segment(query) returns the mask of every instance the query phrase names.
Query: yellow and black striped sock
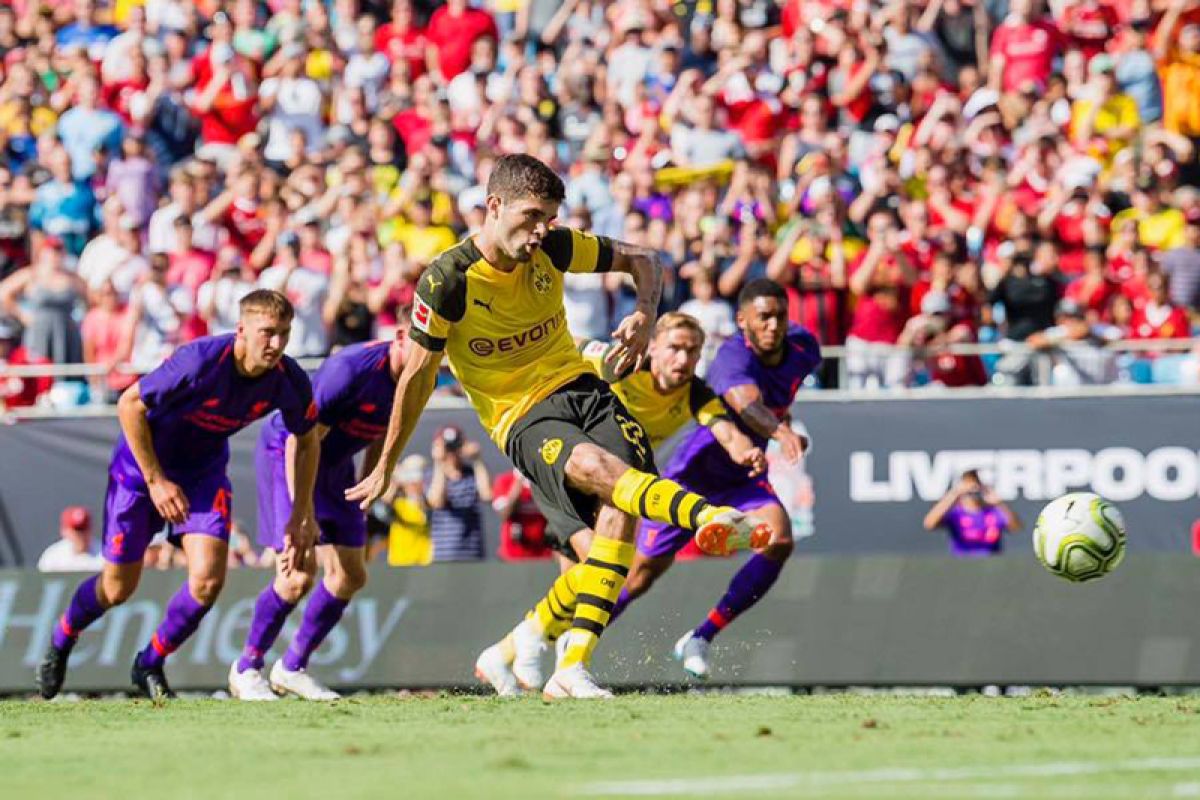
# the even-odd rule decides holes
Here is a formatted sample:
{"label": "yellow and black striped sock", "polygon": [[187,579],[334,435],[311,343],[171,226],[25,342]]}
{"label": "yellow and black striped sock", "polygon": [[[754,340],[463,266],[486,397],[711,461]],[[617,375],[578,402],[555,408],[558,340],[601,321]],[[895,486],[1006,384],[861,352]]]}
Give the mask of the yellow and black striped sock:
{"label": "yellow and black striped sock", "polygon": [[675,482],[630,467],[617,481],[613,491],[612,502],[617,508],[631,515],[688,529],[695,530],[724,509],[710,504],[700,495],[688,491]]}
{"label": "yellow and black striped sock", "polygon": [[556,579],[547,593],[526,615],[526,619],[535,620],[540,627],[544,638],[548,641],[553,642],[571,627],[575,611],[578,589],[584,569],[584,564],[575,564]]}
{"label": "yellow and black striped sock", "polygon": [[609,620],[616,601],[623,586],[635,553],[635,547],[632,543],[596,536],[593,541],[586,560],[581,564],[575,615],[560,668],[567,668],[580,663],[587,664],[595,647]]}

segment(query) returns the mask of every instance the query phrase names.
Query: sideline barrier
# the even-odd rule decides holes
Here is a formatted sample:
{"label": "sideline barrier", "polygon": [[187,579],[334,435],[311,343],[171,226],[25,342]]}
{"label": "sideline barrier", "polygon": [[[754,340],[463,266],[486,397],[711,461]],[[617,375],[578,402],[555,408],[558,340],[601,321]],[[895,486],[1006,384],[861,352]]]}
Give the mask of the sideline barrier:
{"label": "sideline barrier", "polygon": [[[813,535],[799,545],[802,553],[945,553],[944,536],[923,532],[920,522],[928,509],[966,468],[977,468],[1025,521],[1027,534],[1043,502],[1069,490],[1091,488],[1119,505],[1128,524],[1130,552],[1168,551],[1187,556],[1193,522],[1200,517],[1200,427],[1195,423],[1200,394],[1129,394],[1113,391],[1109,396],[1043,396],[981,394],[828,400],[819,393],[803,393],[792,411],[813,436],[814,450],[800,479],[776,483],[800,533]],[[0,497],[29,566],[56,535],[61,508],[77,503],[90,507],[99,526],[110,452],[119,427],[113,418],[34,420],[0,429]],[[483,457],[494,475],[511,465],[487,440],[472,410],[442,407],[425,412],[408,450],[428,454],[434,432],[452,422],[483,445]],[[256,513],[253,455],[257,426],[232,439],[233,515],[253,533]],[[496,518],[488,507],[484,515],[490,553],[495,553]],[[15,564],[0,545],[0,564]],[[1010,546],[1023,551],[1029,546],[1024,537]]]}
{"label": "sideline barrier", "polygon": [[[1166,555],[1131,556],[1112,576],[1079,586],[1051,577],[1027,554],[1014,558],[956,561],[943,557],[798,558],[791,563],[768,598],[723,633],[714,648],[714,683],[740,685],[1141,685],[1200,685],[1200,634],[1189,610],[1200,606],[1200,582],[1194,562]],[[477,652],[506,632],[549,583],[555,570],[548,565],[492,565],[372,570],[370,583],[313,660],[312,669],[337,687],[426,687],[475,686],[472,670]],[[683,673],[668,654],[676,637],[700,621],[725,586],[736,564],[712,561],[679,564],[605,635],[595,661],[599,678],[615,685],[680,684]],[[126,691],[132,656],[148,639],[183,573],[147,573],[137,597],[85,632],[73,656],[66,691]],[[80,576],[0,571],[0,693],[32,693],[32,674],[55,622]],[[175,689],[223,688],[229,665],[238,656],[257,595],[270,576],[264,572],[234,571],[219,602],[188,644],[170,658],[168,671]],[[281,652],[301,615],[295,613],[274,654]]]}

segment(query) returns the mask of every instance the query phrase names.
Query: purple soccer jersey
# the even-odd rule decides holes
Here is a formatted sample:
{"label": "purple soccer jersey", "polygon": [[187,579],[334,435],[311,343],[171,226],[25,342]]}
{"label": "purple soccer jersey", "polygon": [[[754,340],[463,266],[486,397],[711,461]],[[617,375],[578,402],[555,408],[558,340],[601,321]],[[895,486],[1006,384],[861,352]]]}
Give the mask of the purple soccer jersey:
{"label": "purple soccer jersey", "polygon": [[1002,550],[1003,536],[1008,527],[1006,516],[996,507],[985,507],[975,511],[971,511],[957,503],[946,514],[942,522],[949,532],[951,551],[954,555],[967,556],[996,554]]}
{"label": "purple soccer jersey", "polygon": [[[396,383],[390,368],[390,341],[381,341],[355,345],[342,349],[325,361],[312,379],[318,421],[330,429],[322,442],[314,495],[314,506],[320,533],[319,543],[357,547],[366,543],[365,516],[355,503],[345,499],[344,491],[355,483],[354,456],[385,433],[393,402]],[[281,414],[273,414],[264,425],[256,449],[259,509],[259,543],[280,551],[283,547],[284,529],[291,513],[292,501],[286,480],[284,452],[289,430]]]}
{"label": "purple soccer jersey", "polygon": [[[226,472],[229,437],[271,411],[279,408],[288,428],[299,435],[309,431],[317,420],[309,378],[294,360],[284,355],[274,369],[254,379],[238,373],[233,355],[235,335],[200,338],[177,349],[168,360],[138,381],[142,399],[146,406],[153,447],[166,477],[179,485],[188,498],[190,514],[184,522],[172,526],[172,537],[193,532],[228,539],[232,496]],[[152,504],[144,479],[122,432],[113,451],[105,506],[104,557],[114,563],[138,562],[155,534],[165,523]]]}
{"label": "purple soccer jersey", "polygon": [[[766,365],[753,351],[743,335],[730,338],[718,349],[705,380],[719,397],[737,386],[752,385],[759,387],[762,403],[781,419],[787,414],[801,384],[821,363],[820,347],[815,338],[803,327],[792,325],[787,332],[783,359],[775,366]],[[662,474],[717,505],[726,505],[748,511],[779,501],[765,476],[749,478],[745,467],[734,463],[707,427],[700,426],[690,433],[675,450]],[[643,522],[639,528],[638,548],[644,555],[655,557],[673,554],[686,545],[693,535],[689,531],[662,523]],[[768,440],[751,429],[731,408],[729,416],[754,443],[765,449]]]}

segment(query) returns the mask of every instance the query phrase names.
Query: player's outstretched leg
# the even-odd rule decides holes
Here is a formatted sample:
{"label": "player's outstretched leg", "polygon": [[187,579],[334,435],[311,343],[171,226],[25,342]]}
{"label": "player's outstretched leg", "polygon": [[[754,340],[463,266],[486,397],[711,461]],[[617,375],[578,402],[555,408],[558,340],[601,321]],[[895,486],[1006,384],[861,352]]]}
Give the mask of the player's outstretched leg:
{"label": "player's outstretched leg", "polygon": [[171,699],[175,696],[165,677],[164,667],[167,657],[186,642],[215,603],[223,586],[228,555],[228,544],[224,540],[204,534],[188,534],[183,536],[183,548],[187,557],[188,578],[169,602],[163,619],[149,643],[136,657],[131,672],[131,680],[143,695],[153,700]]}
{"label": "player's outstretched leg", "polygon": [[300,568],[285,576],[277,559],[275,578],[258,596],[242,654],[230,667],[229,684],[231,696],[242,701],[274,701],[278,699],[264,673],[265,657],[277,639],[289,615],[312,587],[316,572],[316,554],[311,552]]}
{"label": "player's outstretched leg", "polygon": [[674,655],[688,673],[696,678],[706,679],[710,672],[708,653],[713,638],[731,622],[758,602],[774,584],[793,548],[789,518],[785,510],[777,503],[757,510],[778,533],[774,541],[762,551],[753,554],[733,577],[725,593],[700,625],[682,636],[675,646]]}
{"label": "player's outstretched leg", "polygon": [[475,666],[476,677],[492,686],[500,696],[515,696],[522,690],[540,691],[544,683],[541,665],[541,656],[548,643],[556,641],[570,628],[575,613],[575,600],[583,570],[583,564],[575,564],[557,578],[547,593],[515,628],[500,641],[486,648],[477,659]]}
{"label": "player's outstretched leg", "polygon": [[128,564],[106,563],[102,572],[85,580],[77,587],[66,610],[54,627],[49,648],[39,665],[35,677],[40,695],[47,700],[59,694],[65,679],[69,656],[80,634],[103,615],[108,609],[125,601],[134,593],[140,579],[142,564],[138,562]]}
{"label": "player's outstretched leg", "polygon": [[352,597],[367,583],[364,546],[353,547],[337,545],[322,548],[324,576],[313,592],[307,604],[301,624],[284,656],[273,667],[270,674],[270,684],[277,692],[296,695],[304,699],[320,701],[338,700],[341,696],[324,685],[306,671],[309,659],[340,620]]}

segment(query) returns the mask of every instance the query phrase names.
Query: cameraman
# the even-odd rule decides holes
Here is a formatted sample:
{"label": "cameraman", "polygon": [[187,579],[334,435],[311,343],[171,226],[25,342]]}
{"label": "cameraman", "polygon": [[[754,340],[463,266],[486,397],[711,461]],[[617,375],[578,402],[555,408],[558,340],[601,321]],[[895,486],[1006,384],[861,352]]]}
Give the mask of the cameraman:
{"label": "cameraman", "polygon": [[959,481],[933,506],[924,519],[924,528],[930,532],[944,526],[949,534],[950,550],[953,555],[969,557],[995,555],[1001,552],[1003,534],[1017,532],[1022,527],[1019,519],[991,488],[983,484],[976,470],[965,471]]}
{"label": "cameraman", "polygon": [[483,536],[481,502],[490,502],[492,498],[490,476],[480,456],[480,444],[466,440],[460,428],[448,425],[435,436],[432,447],[433,472],[427,495],[430,508],[430,522],[434,561],[476,561],[485,559]]}

